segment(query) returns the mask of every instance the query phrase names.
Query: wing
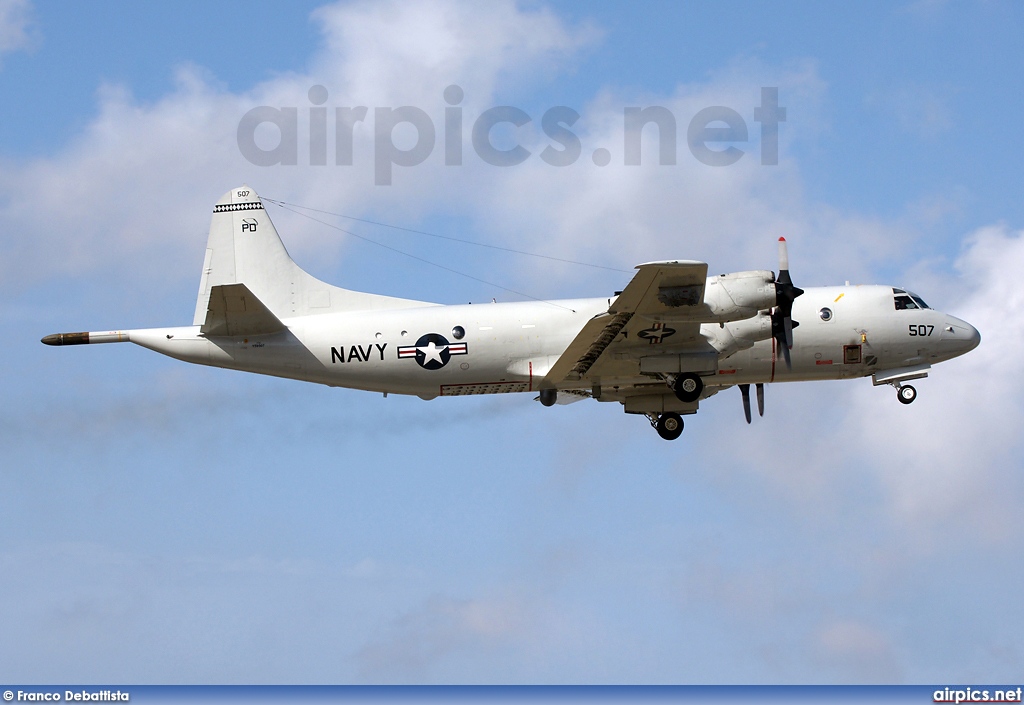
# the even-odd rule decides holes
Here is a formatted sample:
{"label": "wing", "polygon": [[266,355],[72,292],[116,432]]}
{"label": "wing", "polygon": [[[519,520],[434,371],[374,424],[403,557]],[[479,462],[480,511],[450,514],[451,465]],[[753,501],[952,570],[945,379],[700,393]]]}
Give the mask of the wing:
{"label": "wing", "polygon": [[707,263],[692,261],[666,261],[638,265],[638,272],[618,297],[612,301],[608,311],[591,319],[553,365],[545,381],[553,386],[581,381],[588,378],[630,376],[646,372],[679,372],[680,354],[692,358],[697,370],[703,365],[713,364],[717,354],[700,334],[700,323],[708,317],[703,298],[707,275]]}
{"label": "wing", "polygon": [[211,288],[206,318],[200,330],[205,336],[246,336],[276,333],[285,330],[284,324],[243,284],[231,284],[227,285],[217,285]]}

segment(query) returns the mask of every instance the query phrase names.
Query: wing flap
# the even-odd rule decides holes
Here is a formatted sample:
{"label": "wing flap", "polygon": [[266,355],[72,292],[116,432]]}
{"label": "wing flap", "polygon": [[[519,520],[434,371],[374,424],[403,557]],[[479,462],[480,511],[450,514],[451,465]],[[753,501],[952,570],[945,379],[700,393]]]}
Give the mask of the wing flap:
{"label": "wing flap", "polygon": [[615,314],[603,314],[596,316],[590,320],[558,359],[546,376],[547,379],[557,382],[567,378],[576,381],[581,379],[634,315],[628,311]]}

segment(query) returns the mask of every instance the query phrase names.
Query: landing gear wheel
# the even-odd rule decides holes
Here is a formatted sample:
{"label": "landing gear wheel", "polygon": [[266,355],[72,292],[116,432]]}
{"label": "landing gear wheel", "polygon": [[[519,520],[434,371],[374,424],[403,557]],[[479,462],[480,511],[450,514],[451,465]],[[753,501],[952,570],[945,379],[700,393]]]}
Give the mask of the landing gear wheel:
{"label": "landing gear wheel", "polygon": [[684,428],[684,424],[683,420],[679,414],[672,412],[668,412],[659,416],[655,427],[659,435],[666,440],[675,440],[680,436]]}
{"label": "landing gear wheel", "polygon": [[678,399],[685,403],[690,403],[698,400],[703,390],[704,386],[703,382],[698,375],[691,373],[678,375],[673,386],[673,390]]}
{"label": "landing gear wheel", "polygon": [[911,404],[917,397],[917,391],[913,386],[907,385],[900,386],[897,391],[898,400],[903,404]]}

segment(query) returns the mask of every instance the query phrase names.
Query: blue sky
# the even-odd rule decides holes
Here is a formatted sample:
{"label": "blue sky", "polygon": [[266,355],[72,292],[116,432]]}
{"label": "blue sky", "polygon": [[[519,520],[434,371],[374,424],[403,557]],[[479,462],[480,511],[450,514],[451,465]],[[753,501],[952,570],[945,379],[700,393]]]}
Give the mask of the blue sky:
{"label": "blue sky", "polygon": [[[1019,178],[1023,9],[1011,2],[744,5],[730,13],[711,3],[373,3],[56,5],[0,0],[0,315],[6,329],[0,420],[0,682],[483,683],[1013,682],[1024,665],[1022,463],[1024,368],[1012,352],[1024,343],[1024,240]],[[211,206],[223,192],[244,182],[271,198],[422,230],[626,270],[639,262],[669,258],[705,259],[715,272],[775,267],[775,239],[785,234],[799,286],[850,281],[904,285],[982,330],[982,347],[935,370],[910,408],[867,381],[769,387],[766,417],[747,427],[733,389],[707,401],[676,443],[662,442],[642,420],[596,402],[545,409],[525,395],[423,402],[192,367],[129,345],[51,350],[37,341],[48,332],[186,324],[191,321]],[[296,261],[319,277],[348,288],[453,303],[514,299],[507,291],[415,262],[273,207],[271,215]],[[391,186],[374,185],[372,124],[356,128],[354,165],[309,166],[307,123],[311,85],[328,88],[327,107],[418,105],[439,125],[438,147],[417,167],[396,167]],[[349,223],[354,231],[493,283],[538,297],[602,295],[623,287],[629,274],[535,260]],[[258,167],[245,159],[235,138],[241,116],[259,105],[299,109],[299,164]],[[743,159],[729,167],[706,167],[686,150],[685,126],[700,109],[716,105],[734,108],[751,128]],[[517,167],[493,167],[474,156],[467,133],[477,114],[494,105],[517,105],[534,119],[513,136],[535,154]],[[640,167],[623,167],[623,107],[664,105],[677,117],[678,164],[661,166],[649,141]],[[576,109],[583,156],[567,168],[544,164],[540,115],[558,104]],[[755,110],[763,87],[777,87],[788,118],[780,127],[779,165],[761,166]],[[445,86],[464,88],[464,164],[446,168],[441,149]],[[612,153],[607,168],[590,161],[598,146]]]}

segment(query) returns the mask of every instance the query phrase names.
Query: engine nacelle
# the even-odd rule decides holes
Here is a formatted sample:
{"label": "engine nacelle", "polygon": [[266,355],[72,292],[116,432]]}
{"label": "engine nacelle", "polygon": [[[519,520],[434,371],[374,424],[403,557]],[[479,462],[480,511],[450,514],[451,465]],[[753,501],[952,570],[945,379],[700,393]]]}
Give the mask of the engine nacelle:
{"label": "engine nacelle", "polygon": [[763,312],[759,312],[754,316],[743,320],[719,324],[702,324],[701,333],[719,353],[720,359],[724,359],[738,352],[752,347],[756,342],[772,338],[772,327],[771,316]]}
{"label": "engine nacelle", "polygon": [[708,278],[705,289],[704,300],[710,314],[710,320],[717,322],[737,321],[754,317],[761,311],[769,309],[776,305],[776,290],[773,273],[766,270],[756,270],[721,275]]}

